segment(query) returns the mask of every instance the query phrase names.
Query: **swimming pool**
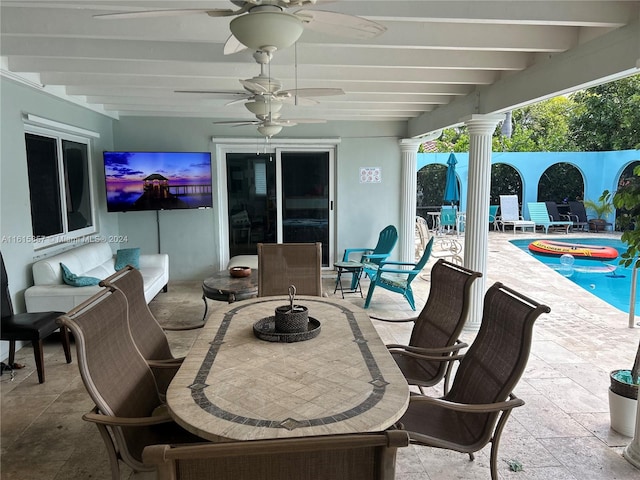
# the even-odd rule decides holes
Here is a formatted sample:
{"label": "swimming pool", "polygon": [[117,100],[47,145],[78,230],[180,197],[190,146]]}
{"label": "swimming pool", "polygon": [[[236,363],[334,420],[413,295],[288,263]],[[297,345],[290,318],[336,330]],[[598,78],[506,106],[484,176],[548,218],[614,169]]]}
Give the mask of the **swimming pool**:
{"label": "swimming pool", "polygon": [[[572,266],[565,259],[565,264],[561,263],[561,257],[532,254],[528,249],[528,244],[535,240],[542,240],[543,238],[536,239],[514,240],[510,242],[548,267],[563,275],[584,289],[622,311],[628,314],[629,310],[631,279],[631,268],[625,268],[618,264],[619,259],[606,261],[588,260],[574,258]],[[576,243],[590,245],[606,245],[616,248],[620,254],[626,251],[626,244],[616,239],[587,237],[585,238],[571,238],[567,243]],[[636,314],[640,311],[640,288],[634,305]]]}

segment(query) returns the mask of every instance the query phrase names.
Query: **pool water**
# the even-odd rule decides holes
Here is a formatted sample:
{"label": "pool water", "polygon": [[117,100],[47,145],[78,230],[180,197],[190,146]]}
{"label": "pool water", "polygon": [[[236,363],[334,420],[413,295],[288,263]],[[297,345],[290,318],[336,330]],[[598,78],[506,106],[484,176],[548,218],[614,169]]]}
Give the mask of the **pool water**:
{"label": "pool water", "polygon": [[[528,245],[535,240],[543,240],[544,238],[536,239],[514,240],[510,242],[545,265],[566,277],[584,289],[625,313],[629,312],[631,281],[632,273],[631,268],[625,268],[618,264],[620,257],[614,260],[602,261],[575,258],[572,264],[570,258],[563,259],[559,256],[550,256],[534,254],[528,250]],[[620,255],[626,251],[626,244],[619,240],[604,238],[572,238],[566,242],[591,245],[606,245],[616,248]],[[640,290],[638,288],[635,305],[635,313],[640,312]]]}

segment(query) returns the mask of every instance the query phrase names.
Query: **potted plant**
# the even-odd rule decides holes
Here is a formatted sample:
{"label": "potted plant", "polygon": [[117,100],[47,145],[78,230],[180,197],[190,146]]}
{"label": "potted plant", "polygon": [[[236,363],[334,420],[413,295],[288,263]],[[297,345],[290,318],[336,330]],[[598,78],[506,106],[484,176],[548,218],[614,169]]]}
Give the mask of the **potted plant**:
{"label": "potted plant", "polygon": [[[621,214],[618,220],[619,226],[623,232],[621,239],[627,246],[627,251],[621,255],[620,264],[626,267],[632,266],[634,268],[640,267],[640,167],[636,167],[631,178],[623,181],[619,186],[617,192],[612,196],[606,189],[600,199],[600,203],[610,203],[612,208],[618,208]],[[630,370],[624,369],[612,371],[610,375],[611,385],[609,391],[611,420],[613,429],[628,436],[633,436],[635,431],[640,369],[640,343],[636,352],[634,364]],[[640,436],[640,431],[635,433]]]}
{"label": "potted plant", "polygon": [[586,209],[594,212],[597,218],[589,220],[589,228],[596,231],[605,230],[606,226],[611,225],[611,223],[607,222],[605,217],[606,217],[613,213],[615,210],[614,204],[612,200],[612,195],[609,191],[605,190],[598,200],[585,200],[583,203]]}

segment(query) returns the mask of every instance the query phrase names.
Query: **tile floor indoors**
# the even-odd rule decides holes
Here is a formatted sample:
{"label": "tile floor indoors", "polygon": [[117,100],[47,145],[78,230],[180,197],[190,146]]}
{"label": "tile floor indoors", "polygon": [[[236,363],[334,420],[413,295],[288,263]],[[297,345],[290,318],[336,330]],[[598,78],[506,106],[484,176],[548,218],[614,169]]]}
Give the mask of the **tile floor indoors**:
{"label": "tile floor indoors", "polygon": [[[609,371],[618,368],[630,368],[640,336],[640,329],[629,329],[627,315],[609,306],[508,243],[514,235],[490,232],[487,285],[498,280],[550,306],[551,314],[540,316],[534,329],[534,341],[527,369],[515,392],[527,404],[514,411],[505,428],[499,453],[499,474],[502,479],[536,480],[593,479],[640,479],[640,473],[620,455],[631,439],[617,434],[609,428],[607,391]],[[18,351],[17,361],[26,365],[11,382],[6,375],[0,377],[1,399],[1,478],[5,480],[52,480],[109,479],[110,472],[103,444],[95,427],[80,419],[92,406],[80,379],[76,362],[66,365],[59,342],[51,341],[46,344],[46,382],[38,385],[30,346]],[[472,463],[467,455],[424,447],[412,446],[399,451],[396,478],[403,480],[489,479],[489,447],[478,453]],[[151,302],[152,309],[161,323],[197,322],[203,311],[199,282],[171,282],[167,294],[162,293]],[[370,313],[380,316],[406,317],[412,314],[408,304],[399,295],[380,290],[374,294]],[[410,326],[375,323],[385,342],[407,342]],[[197,333],[191,332],[168,332],[175,355],[186,354]],[[419,310],[428,296],[429,282],[419,278],[413,282]],[[148,474],[134,474],[124,466],[122,478],[154,478]],[[328,272],[325,281],[327,291],[332,295],[335,276]],[[523,471],[511,472],[507,463],[517,459],[523,466]],[[348,295],[349,301],[362,306],[360,296]],[[473,340],[473,332],[464,332],[463,340]],[[527,238],[518,232],[517,238]]]}

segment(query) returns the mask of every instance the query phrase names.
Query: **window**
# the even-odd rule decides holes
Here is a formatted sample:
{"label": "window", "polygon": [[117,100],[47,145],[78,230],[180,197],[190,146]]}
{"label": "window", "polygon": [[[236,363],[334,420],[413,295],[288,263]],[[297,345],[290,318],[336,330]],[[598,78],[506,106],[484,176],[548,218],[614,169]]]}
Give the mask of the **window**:
{"label": "window", "polygon": [[78,136],[27,126],[25,128],[25,138],[28,172],[33,236],[41,240],[46,239],[51,243],[83,236],[95,232],[93,196],[91,189],[91,171],[89,157],[89,140]]}

